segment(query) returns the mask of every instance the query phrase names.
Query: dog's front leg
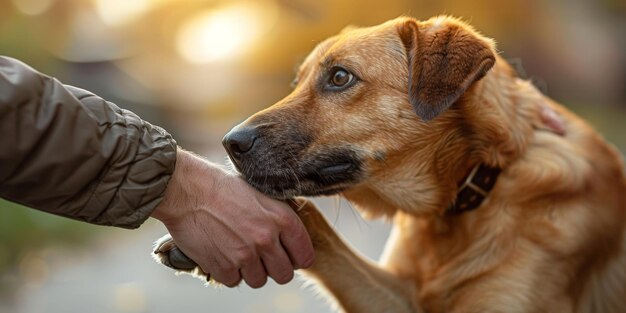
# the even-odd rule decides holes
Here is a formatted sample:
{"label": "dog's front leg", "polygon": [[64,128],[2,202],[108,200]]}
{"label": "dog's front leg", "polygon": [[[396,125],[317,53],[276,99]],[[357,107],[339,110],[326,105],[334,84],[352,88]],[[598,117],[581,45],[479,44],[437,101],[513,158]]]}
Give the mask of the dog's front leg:
{"label": "dog's front leg", "polygon": [[302,199],[298,199],[297,212],[307,228],[312,239],[316,253],[316,259],[312,267],[304,271],[309,276],[320,283],[337,301],[343,310],[348,313],[421,312],[416,302],[416,294],[414,285],[404,281],[356,254],[334,231],[312,203]]}

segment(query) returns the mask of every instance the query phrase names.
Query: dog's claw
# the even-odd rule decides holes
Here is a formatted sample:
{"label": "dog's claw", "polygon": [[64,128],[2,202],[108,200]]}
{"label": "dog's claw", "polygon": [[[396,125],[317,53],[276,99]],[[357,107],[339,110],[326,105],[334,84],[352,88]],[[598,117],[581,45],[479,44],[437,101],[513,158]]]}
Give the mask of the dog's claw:
{"label": "dog's claw", "polygon": [[169,262],[172,268],[179,270],[191,270],[199,266],[195,262],[185,255],[178,247],[175,246],[168,252]]}

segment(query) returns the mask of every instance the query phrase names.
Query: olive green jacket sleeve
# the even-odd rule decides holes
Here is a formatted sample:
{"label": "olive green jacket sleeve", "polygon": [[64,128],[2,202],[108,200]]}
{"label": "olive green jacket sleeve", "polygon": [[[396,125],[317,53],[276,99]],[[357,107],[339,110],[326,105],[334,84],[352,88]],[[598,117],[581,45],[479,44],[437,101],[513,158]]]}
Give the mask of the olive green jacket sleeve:
{"label": "olive green jacket sleeve", "polygon": [[132,112],[120,108],[87,91],[62,84],[57,80],[42,74],[17,60],[0,56],[0,197],[15,202],[43,211],[96,224],[135,228],[147,219],[162,198],[167,184],[174,170],[176,158],[176,143],[167,132],[144,121]]}

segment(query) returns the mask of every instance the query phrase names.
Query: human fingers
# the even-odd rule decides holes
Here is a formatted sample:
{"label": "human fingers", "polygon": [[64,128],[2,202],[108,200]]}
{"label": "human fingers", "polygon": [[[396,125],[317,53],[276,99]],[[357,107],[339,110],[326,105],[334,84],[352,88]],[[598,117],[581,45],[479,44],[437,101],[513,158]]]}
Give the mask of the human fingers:
{"label": "human fingers", "polygon": [[268,275],[275,281],[280,284],[287,284],[293,277],[294,268],[287,254],[281,244],[278,238],[273,238],[262,240],[259,249],[264,266]]}
{"label": "human fingers", "polygon": [[223,265],[216,268],[215,270],[211,269],[210,268],[208,272],[203,268],[204,271],[210,274],[212,279],[228,287],[236,287],[240,283],[242,278],[238,268],[233,265]]}
{"label": "human fingers", "polygon": [[303,223],[291,209],[287,209],[283,214],[285,215],[279,220],[280,233],[279,238],[293,265],[296,269],[308,268],[313,264],[315,256],[311,239]]}
{"label": "human fingers", "polygon": [[241,269],[241,275],[246,283],[251,287],[256,289],[262,287],[267,281],[267,274],[265,269],[260,259],[255,260],[257,261],[244,265]]}

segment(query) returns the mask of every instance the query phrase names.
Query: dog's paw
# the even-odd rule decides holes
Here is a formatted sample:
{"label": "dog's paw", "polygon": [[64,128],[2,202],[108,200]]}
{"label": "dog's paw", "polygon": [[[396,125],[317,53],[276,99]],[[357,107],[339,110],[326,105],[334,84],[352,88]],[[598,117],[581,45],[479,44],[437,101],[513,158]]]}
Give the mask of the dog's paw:
{"label": "dog's paw", "polygon": [[188,274],[208,282],[212,282],[210,276],[203,272],[199,266],[194,261],[188,257],[177,247],[170,234],[167,234],[159,239],[154,243],[153,256],[156,261],[166,266],[175,270],[179,274]]}
{"label": "dog's paw", "polygon": [[309,200],[301,198],[297,198],[288,201],[289,204],[298,215],[305,226],[310,236],[315,249],[317,253],[330,248],[333,243],[339,241],[339,238],[336,233],[316,206]]}

